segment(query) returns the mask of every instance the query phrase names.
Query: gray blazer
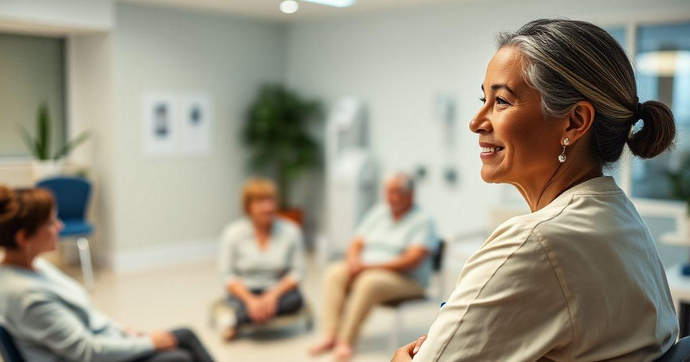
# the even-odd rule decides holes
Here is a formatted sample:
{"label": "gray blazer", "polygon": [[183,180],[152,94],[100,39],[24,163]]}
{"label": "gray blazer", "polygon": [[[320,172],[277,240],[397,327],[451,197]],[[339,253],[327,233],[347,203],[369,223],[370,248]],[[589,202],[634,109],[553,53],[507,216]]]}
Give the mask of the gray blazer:
{"label": "gray blazer", "polygon": [[152,341],[146,337],[130,337],[125,335],[115,323],[92,307],[87,292],[78,284],[44,259],[37,258],[34,263],[35,272],[17,267],[0,266],[0,325],[4,326],[13,337],[22,356],[28,361],[56,362],[69,361],[102,362],[131,361],[154,352]]}

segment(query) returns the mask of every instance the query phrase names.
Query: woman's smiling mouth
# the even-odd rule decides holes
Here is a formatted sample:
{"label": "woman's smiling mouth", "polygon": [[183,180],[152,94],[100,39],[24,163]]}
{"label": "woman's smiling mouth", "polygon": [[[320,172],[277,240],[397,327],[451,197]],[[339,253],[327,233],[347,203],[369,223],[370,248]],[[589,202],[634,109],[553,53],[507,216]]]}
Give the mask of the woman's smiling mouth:
{"label": "woman's smiling mouth", "polygon": [[484,159],[484,158],[488,158],[492,157],[496,155],[504,149],[505,148],[494,144],[480,142],[479,147],[480,145],[481,149],[480,157]]}

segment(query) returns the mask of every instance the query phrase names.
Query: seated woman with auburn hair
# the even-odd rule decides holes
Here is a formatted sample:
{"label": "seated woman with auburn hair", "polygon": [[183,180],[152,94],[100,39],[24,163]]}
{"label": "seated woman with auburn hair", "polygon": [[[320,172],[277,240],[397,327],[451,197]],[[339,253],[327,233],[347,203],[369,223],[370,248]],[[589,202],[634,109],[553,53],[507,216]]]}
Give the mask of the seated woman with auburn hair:
{"label": "seated woman with auburn hair", "polygon": [[39,255],[56,249],[60,232],[64,225],[58,220],[54,199],[48,191],[40,189],[12,190],[0,185],[0,246],[6,250],[0,268],[0,323],[13,337],[20,353],[26,361],[56,362],[67,361],[116,362],[120,361],[161,362],[205,362],[213,360],[194,333],[186,328],[170,332],[160,331],[147,334],[124,330],[92,306],[87,293],[79,284],[43,259]]}
{"label": "seated woman with auburn hair", "polygon": [[235,311],[234,319],[222,322],[224,338],[228,340],[234,338],[238,326],[253,323],[263,323],[276,316],[296,313],[302,308],[303,300],[298,286],[303,274],[304,266],[303,238],[299,227],[293,223],[278,216],[277,191],[273,181],[255,178],[248,181],[244,186],[242,201],[245,216],[231,223],[223,233],[219,265],[224,289],[228,292],[228,301]]}

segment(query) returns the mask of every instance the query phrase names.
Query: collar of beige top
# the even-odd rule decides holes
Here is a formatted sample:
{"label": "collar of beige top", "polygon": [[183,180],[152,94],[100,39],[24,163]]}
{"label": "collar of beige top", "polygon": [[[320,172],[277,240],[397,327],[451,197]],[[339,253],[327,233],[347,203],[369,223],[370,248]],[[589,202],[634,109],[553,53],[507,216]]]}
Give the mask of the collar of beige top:
{"label": "collar of beige top", "polygon": [[616,192],[623,192],[616,183],[614,178],[610,176],[601,176],[586,181],[572,187],[564,192],[551,202],[552,204],[560,200],[566,199],[575,194],[596,194]]}

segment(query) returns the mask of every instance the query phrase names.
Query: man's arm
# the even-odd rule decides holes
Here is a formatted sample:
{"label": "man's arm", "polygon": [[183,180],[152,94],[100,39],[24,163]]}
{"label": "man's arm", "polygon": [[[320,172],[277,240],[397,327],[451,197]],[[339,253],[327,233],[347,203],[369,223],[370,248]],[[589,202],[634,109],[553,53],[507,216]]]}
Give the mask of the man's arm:
{"label": "man's arm", "polygon": [[415,268],[427,258],[429,254],[429,250],[422,246],[409,246],[400,257],[389,262],[371,265],[364,265],[365,269],[384,269],[399,272],[404,272]]}
{"label": "man's arm", "polygon": [[364,239],[360,236],[354,238],[346,253],[346,260],[349,265],[352,265],[360,262],[361,253],[364,247]]}

